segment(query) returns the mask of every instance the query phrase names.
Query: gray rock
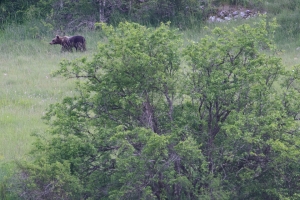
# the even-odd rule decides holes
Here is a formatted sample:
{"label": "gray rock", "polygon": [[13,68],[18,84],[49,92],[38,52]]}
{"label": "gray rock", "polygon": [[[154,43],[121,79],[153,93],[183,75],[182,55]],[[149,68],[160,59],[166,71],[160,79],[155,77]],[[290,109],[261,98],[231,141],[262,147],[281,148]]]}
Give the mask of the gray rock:
{"label": "gray rock", "polygon": [[214,16],[210,16],[209,18],[209,22],[215,22],[216,21],[216,17]]}
{"label": "gray rock", "polygon": [[243,19],[246,15],[245,12],[240,12],[240,15]]}
{"label": "gray rock", "polygon": [[224,20],[220,18],[216,18],[216,22],[223,22]]}
{"label": "gray rock", "polygon": [[234,11],[232,14],[232,16],[236,16],[240,14],[239,13],[238,11]]}
{"label": "gray rock", "polygon": [[237,10],[232,8],[228,10],[222,10],[218,12],[215,16],[210,16],[208,20],[208,22],[220,22],[229,21],[233,19],[243,18],[244,19],[248,19],[252,17],[258,16],[259,14],[260,13],[250,10],[244,10],[246,11]]}

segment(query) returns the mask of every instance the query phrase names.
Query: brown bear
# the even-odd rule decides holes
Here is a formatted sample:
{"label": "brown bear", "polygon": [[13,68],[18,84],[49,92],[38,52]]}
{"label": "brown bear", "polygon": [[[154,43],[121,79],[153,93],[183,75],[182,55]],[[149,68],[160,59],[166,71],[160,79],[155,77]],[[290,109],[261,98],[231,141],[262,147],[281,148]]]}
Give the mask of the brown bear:
{"label": "brown bear", "polygon": [[70,36],[72,37],[67,36],[63,36],[63,37],[56,35],[56,37],[52,39],[53,40],[49,43],[52,45],[53,44],[58,44],[62,45],[62,47],[61,52],[68,51],[73,52],[72,48],[75,47],[76,51],[78,50],[85,51],[86,51],[86,42],[84,37],[82,36]]}

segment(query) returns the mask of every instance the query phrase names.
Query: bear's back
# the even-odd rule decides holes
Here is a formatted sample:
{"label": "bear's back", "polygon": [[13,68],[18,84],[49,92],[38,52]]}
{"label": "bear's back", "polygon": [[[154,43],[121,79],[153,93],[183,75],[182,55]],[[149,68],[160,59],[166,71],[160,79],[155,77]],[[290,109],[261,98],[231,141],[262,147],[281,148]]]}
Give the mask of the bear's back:
{"label": "bear's back", "polygon": [[69,42],[74,43],[85,43],[85,38],[82,36],[76,35],[78,36],[75,36],[69,37]]}

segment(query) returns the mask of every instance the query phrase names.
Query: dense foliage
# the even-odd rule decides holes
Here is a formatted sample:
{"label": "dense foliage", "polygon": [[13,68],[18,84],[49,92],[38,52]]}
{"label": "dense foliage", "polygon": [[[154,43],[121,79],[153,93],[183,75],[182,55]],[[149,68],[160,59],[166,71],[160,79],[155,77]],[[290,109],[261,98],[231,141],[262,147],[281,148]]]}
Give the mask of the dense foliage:
{"label": "dense foliage", "polygon": [[164,0],[76,0],[19,0],[11,1],[5,0],[0,2],[0,28],[4,28],[8,24],[17,22],[21,23],[33,21],[31,25],[37,33],[42,34],[46,27],[50,32],[65,33],[70,34],[77,31],[95,28],[94,24],[97,22],[104,22],[116,25],[120,22],[130,21],[148,25],[158,25],[162,22],[172,21],[172,26],[184,29],[201,25],[210,15],[214,15],[218,9],[222,9],[223,5],[229,5],[236,6],[236,10],[240,7],[262,11],[266,11],[271,17],[276,16],[283,32],[290,37],[294,37],[298,35],[299,29],[299,15],[300,3],[294,0],[271,0],[267,1],[255,0]]}
{"label": "dense foliage", "polygon": [[93,29],[96,22],[107,22],[115,24],[125,20],[133,21],[143,23],[156,25],[163,21],[165,22],[172,21],[179,26],[185,26],[192,23],[192,21],[200,21],[206,18],[209,12],[212,12],[212,2],[208,1],[180,0],[149,0],[145,1],[133,0],[115,0],[111,1],[105,0],[83,0],[79,1],[75,0],[34,0],[22,1],[18,0],[13,2],[9,1],[6,1],[0,4],[0,8],[4,11],[2,15],[0,13],[0,19],[2,19],[2,25],[10,21],[19,22],[23,22],[29,19],[33,19],[37,18],[42,20],[44,24],[51,24],[55,30],[66,31],[70,32],[85,29]]}
{"label": "dense foliage", "polygon": [[276,23],[262,20],[252,26],[245,24],[231,30],[217,28],[198,42],[191,42],[183,48],[181,37],[166,24],[162,24],[155,30],[133,23],[120,23],[116,29],[103,24],[102,29],[106,35],[105,43],[100,43],[98,50],[91,61],[84,58],[73,61],[64,61],[56,74],[78,79],[77,86],[77,95],[65,98],[63,102],[52,105],[45,118],[50,127],[48,136],[39,136],[32,154],[34,162],[19,163],[19,173],[15,182],[11,188],[24,199],[278,199],[299,197],[299,133],[298,114],[300,106],[299,85],[299,67],[295,67],[293,71],[285,71],[279,58],[275,57],[276,49],[272,40]]}

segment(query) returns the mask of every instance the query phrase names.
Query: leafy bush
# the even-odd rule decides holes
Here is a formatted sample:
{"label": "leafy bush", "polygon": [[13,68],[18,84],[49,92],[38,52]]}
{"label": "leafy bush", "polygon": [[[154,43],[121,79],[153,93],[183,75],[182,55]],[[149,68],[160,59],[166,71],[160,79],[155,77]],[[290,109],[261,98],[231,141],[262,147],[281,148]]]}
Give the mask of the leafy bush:
{"label": "leafy bush", "polygon": [[15,192],[11,192],[12,184],[11,178],[15,172],[16,166],[12,163],[8,163],[0,162],[0,199],[3,200],[13,200],[18,198],[17,194]]}

